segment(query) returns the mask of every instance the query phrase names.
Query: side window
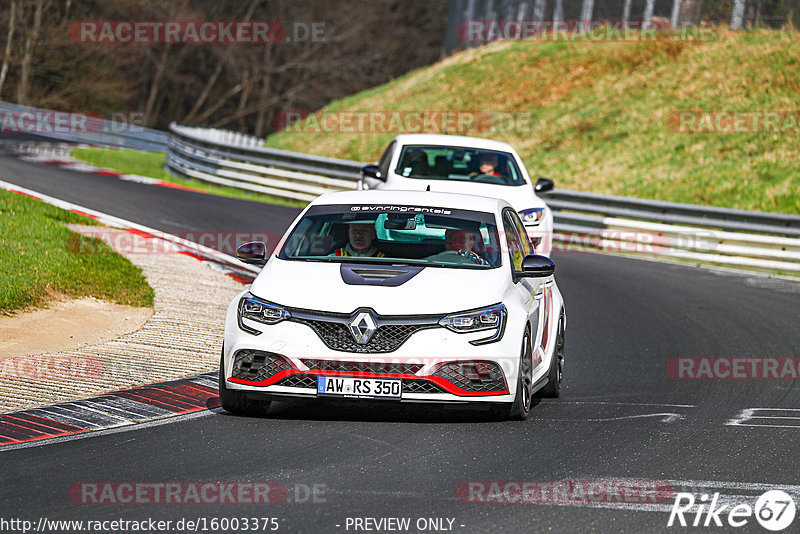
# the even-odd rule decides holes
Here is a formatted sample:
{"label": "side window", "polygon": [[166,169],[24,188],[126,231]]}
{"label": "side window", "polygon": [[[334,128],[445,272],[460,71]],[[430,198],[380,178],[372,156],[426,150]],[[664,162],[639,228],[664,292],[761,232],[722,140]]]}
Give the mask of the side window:
{"label": "side window", "polygon": [[532,244],[525,228],[521,221],[516,213],[507,212],[507,216],[513,220],[515,226],[518,231],[521,238],[521,245],[523,256],[535,254],[535,250]]}
{"label": "side window", "polygon": [[390,162],[393,154],[396,143],[394,140],[387,148],[381,157],[379,161],[378,165],[383,176],[388,176]]}
{"label": "side window", "polygon": [[506,238],[506,242],[508,249],[508,253],[511,263],[513,269],[517,271],[522,271],[522,260],[524,256],[520,238],[512,217],[507,212],[503,218],[504,231]]}

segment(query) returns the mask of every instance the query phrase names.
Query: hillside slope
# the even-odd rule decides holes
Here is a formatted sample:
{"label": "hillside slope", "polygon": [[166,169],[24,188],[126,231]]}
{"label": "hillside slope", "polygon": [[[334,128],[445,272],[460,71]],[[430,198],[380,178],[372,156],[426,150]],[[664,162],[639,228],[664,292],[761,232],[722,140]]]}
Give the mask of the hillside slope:
{"label": "hillside slope", "polygon": [[[710,40],[694,41],[666,39],[646,42],[540,42],[506,41],[464,51],[387,84],[330,104],[322,112],[409,110],[432,112],[450,110],[487,118],[500,111],[516,113],[512,128],[493,119],[472,123],[478,126],[460,133],[509,141],[522,155],[532,173],[553,178],[559,187],[604,193],[800,214],[800,37],[793,31],[761,31],[734,33],[718,29]],[[353,133],[321,132],[312,120],[268,137],[267,146],[363,161],[375,161],[394,134],[363,131]],[[764,113],[779,112],[777,123],[763,125]],[[758,115],[739,115],[735,124],[724,112],[754,112]],[[715,124],[719,117],[722,130],[737,128],[746,133],[720,133]],[[681,132],[682,128],[704,131],[700,133]]]}

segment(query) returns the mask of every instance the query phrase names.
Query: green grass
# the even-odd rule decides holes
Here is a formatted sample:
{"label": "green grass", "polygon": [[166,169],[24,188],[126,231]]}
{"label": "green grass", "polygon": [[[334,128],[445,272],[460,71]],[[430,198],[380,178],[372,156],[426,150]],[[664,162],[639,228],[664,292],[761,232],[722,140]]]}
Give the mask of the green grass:
{"label": "green grass", "polygon": [[297,201],[209,183],[198,180],[180,178],[173,175],[165,169],[166,154],[162,152],[142,152],[131,150],[124,150],[97,148],[80,148],[71,151],[71,156],[75,158],[95,166],[113,170],[125,174],[136,174],[202,190],[216,195],[295,207],[305,207],[305,202]]}
{"label": "green grass", "polygon": [[[79,235],[66,228],[66,223],[95,224],[91,219],[49,205],[43,202],[0,189],[0,313],[7,314],[43,305],[55,296],[63,294],[72,297],[90,296],[116,303],[145,307],[153,306],[154,293],[139,268],[98,240]],[[90,249],[93,253],[79,253]]]}
{"label": "green grass", "polygon": [[[800,212],[800,146],[796,130],[779,133],[694,134],[677,132],[675,116],[680,111],[792,111],[800,118],[800,38],[796,31],[757,30],[737,33],[715,28],[700,41],[664,39],[645,42],[541,42],[507,41],[467,50],[384,85],[332,103],[322,111],[476,111],[480,113],[511,112],[519,119],[510,127],[493,120],[476,122],[471,130],[452,132],[507,141],[519,151],[532,175],[553,177],[558,187],[608,194],[796,214]],[[266,146],[361,161],[375,161],[395,133],[313,133],[294,131],[279,132],[267,138]]]}

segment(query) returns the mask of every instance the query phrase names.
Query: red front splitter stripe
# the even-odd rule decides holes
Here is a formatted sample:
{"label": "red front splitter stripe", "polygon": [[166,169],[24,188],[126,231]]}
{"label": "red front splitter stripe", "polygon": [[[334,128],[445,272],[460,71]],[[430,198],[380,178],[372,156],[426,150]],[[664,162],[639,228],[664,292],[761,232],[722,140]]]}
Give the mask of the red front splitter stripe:
{"label": "red front splitter stripe", "polygon": [[464,390],[441,377],[435,376],[420,376],[408,374],[366,373],[339,371],[302,371],[291,369],[286,369],[263,381],[252,381],[235,378],[227,378],[228,382],[244,385],[267,387],[291,375],[337,376],[348,377],[385,378],[394,379],[403,378],[407,379],[424,380],[431,382],[441,387],[450,393],[458,396],[471,397],[476,397],[502,395],[508,394],[509,390],[481,392],[475,392]]}

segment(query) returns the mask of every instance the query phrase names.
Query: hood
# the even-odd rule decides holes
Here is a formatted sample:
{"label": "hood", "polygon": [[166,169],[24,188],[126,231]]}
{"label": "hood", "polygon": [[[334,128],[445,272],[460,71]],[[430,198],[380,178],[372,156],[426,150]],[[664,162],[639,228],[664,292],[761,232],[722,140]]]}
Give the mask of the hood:
{"label": "hood", "polygon": [[[288,261],[273,257],[254,281],[250,289],[253,294],[261,298],[284,306],[337,313],[350,313],[361,307],[371,308],[380,315],[447,314],[491,305],[501,301],[506,281],[507,270],[501,267],[489,270],[423,267],[415,275],[407,276],[419,267],[401,269],[409,272],[400,277],[400,285],[382,285],[378,279],[372,284],[353,284],[352,276],[349,284],[344,281],[342,273],[342,264],[334,262],[318,262]],[[381,270],[382,265],[364,263],[359,265],[366,269]]]}
{"label": "hood", "polygon": [[438,180],[414,179],[391,175],[391,185],[386,188],[419,191],[425,191],[430,185],[430,191],[435,192],[457,193],[504,199],[517,211],[533,208],[545,208],[545,202],[535,194],[533,187],[528,185],[518,186],[505,186],[493,184],[475,183],[468,183],[452,180]]}

